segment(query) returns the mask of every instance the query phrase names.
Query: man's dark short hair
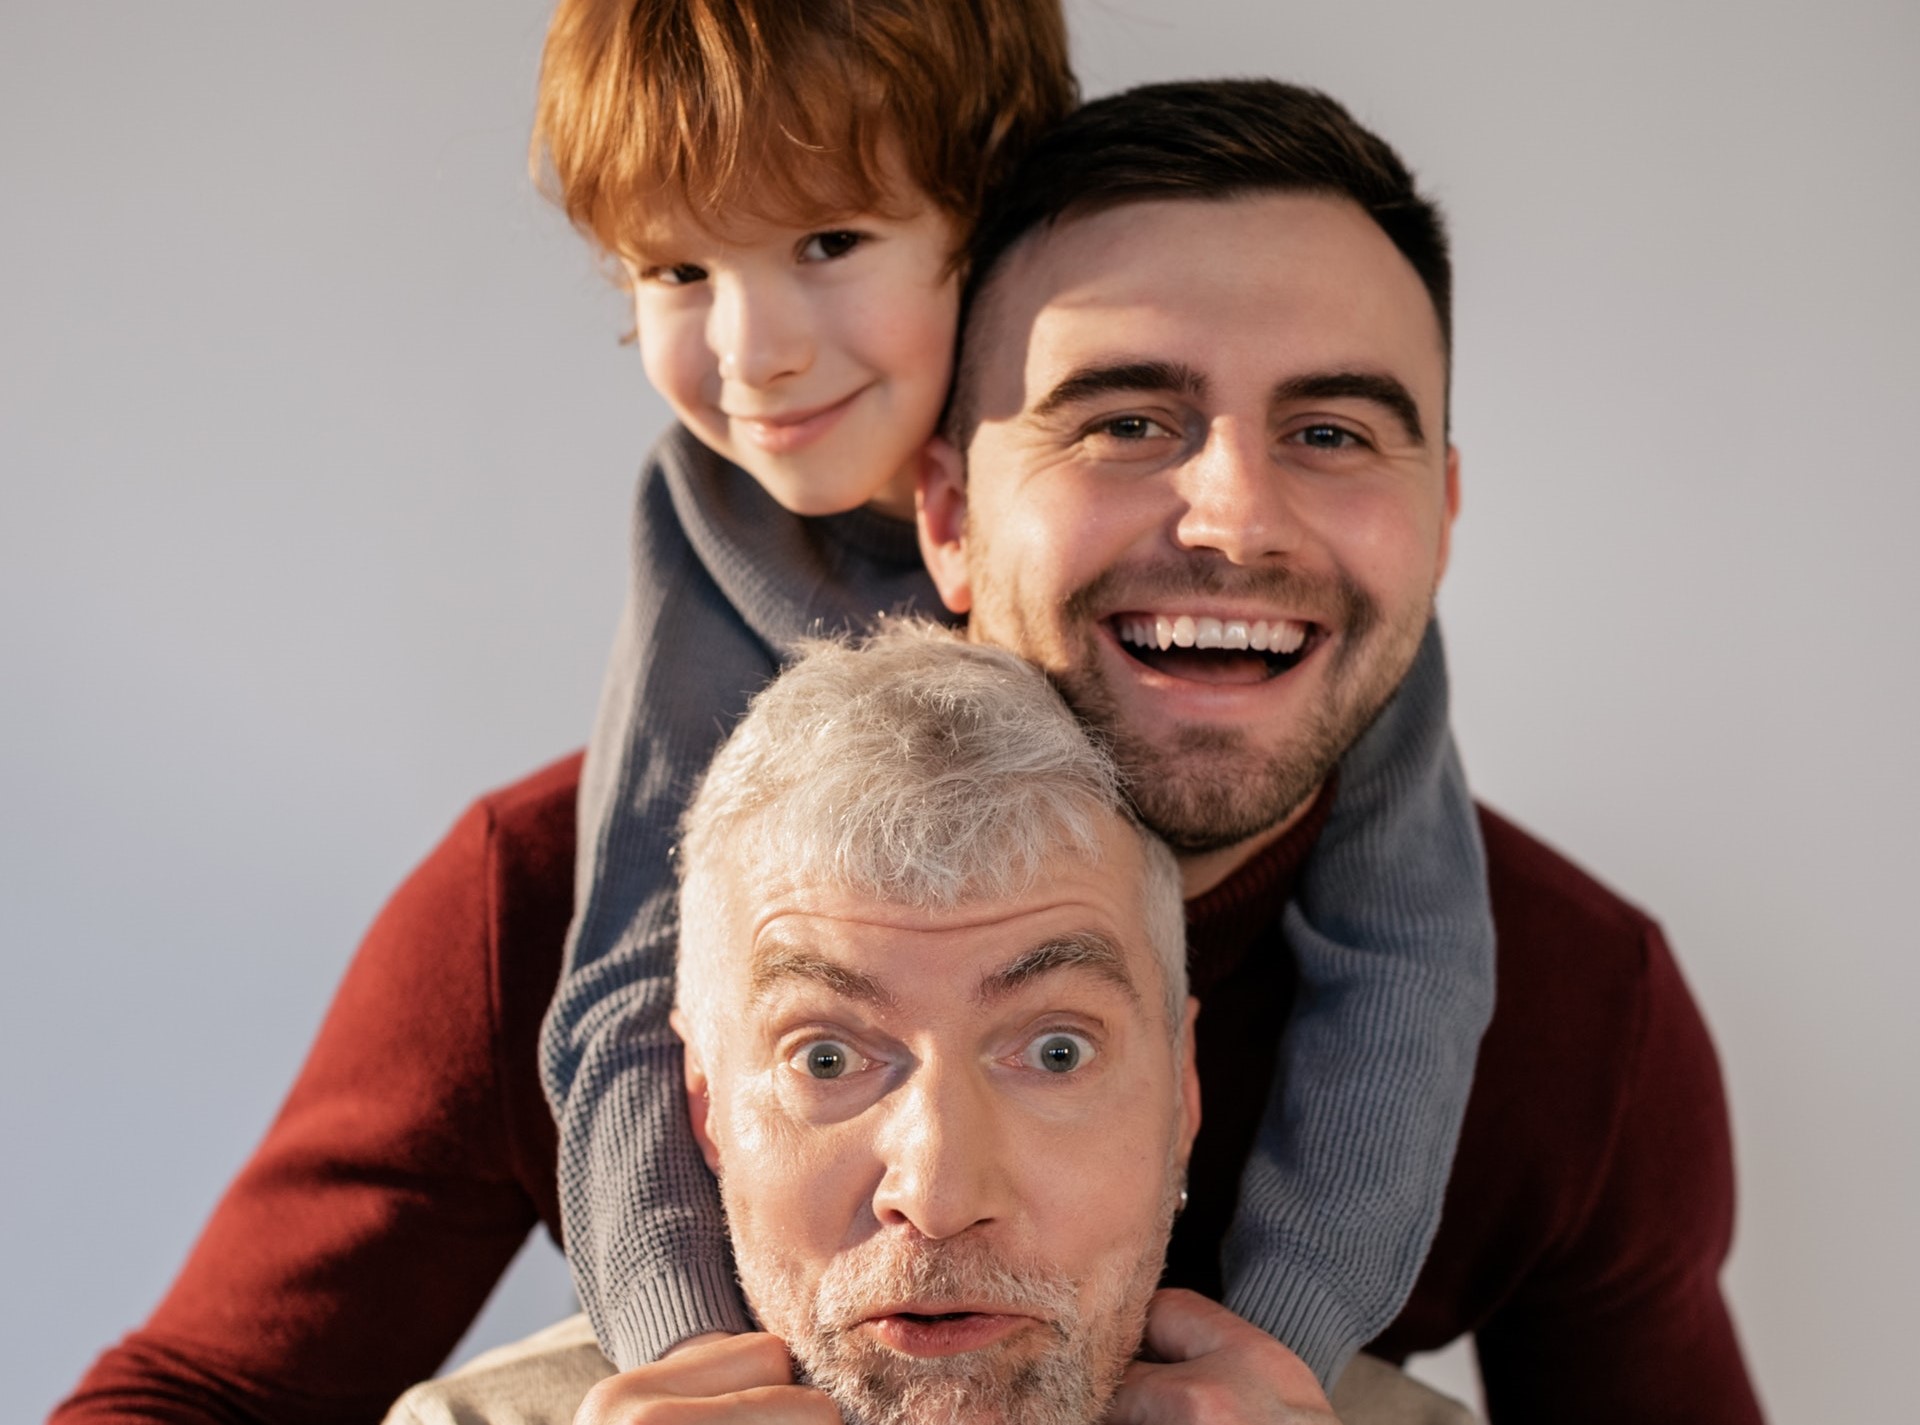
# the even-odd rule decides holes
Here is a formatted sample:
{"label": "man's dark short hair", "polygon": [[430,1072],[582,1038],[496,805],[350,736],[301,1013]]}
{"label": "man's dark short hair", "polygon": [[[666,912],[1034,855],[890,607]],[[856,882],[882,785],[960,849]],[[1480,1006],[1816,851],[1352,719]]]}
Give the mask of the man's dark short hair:
{"label": "man's dark short hair", "polygon": [[1262,192],[1318,193],[1353,200],[1373,219],[1414,268],[1431,298],[1449,363],[1451,354],[1451,267],[1444,221],[1437,205],[1418,191],[1411,173],[1389,144],[1359,124],[1337,101],[1316,90],[1271,80],[1246,79],[1153,83],[1088,103],[1046,133],[1017,166],[1004,188],[989,202],[971,248],[961,351],[946,429],[963,450],[974,423],[968,341],[976,301],[1012,249],[1034,231],[1129,203],[1173,199],[1214,200]]}

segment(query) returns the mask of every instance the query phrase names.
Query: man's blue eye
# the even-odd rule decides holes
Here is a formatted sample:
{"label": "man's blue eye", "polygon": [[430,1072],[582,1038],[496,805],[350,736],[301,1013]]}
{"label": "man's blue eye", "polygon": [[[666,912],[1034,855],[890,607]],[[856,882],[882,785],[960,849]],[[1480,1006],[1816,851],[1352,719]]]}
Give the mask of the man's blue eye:
{"label": "man's blue eye", "polygon": [[848,1067],[850,1055],[843,1045],[830,1042],[823,1042],[810,1046],[806,1053],[806,1068],[812,1076],[819,1079],[832,1079],[841,1076]]}
{"label": "man's blue eye", "polygon": [[1064,1074],[1079,1068],[1090,1056],[1090,1047],[1076,1035],[1052,1034],[1044,1037],[1035,1044],[1034,1059],[1039,1067],[1051,1073]]}

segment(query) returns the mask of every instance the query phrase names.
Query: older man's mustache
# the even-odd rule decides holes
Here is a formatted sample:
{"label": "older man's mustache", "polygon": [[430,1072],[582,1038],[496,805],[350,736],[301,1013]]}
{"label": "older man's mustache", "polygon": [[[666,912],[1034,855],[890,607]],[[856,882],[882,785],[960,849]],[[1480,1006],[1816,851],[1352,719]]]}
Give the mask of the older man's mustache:
{"label": "older man's mustache", "polygon": [[979,1239],[967,1237],[929,1242],[881,1233],[859,1249],[837,1258],[818,1283],[814,1309],[817,1328],[826,1336],[844,1335],[878,1314],[905,1313],[940,1315],[963,1311],[1032,1316],[1066,1341],[1078,1323],[1078,1294],[1075,1284],[1049,1263],[1023,1254],[1008,1254]]}

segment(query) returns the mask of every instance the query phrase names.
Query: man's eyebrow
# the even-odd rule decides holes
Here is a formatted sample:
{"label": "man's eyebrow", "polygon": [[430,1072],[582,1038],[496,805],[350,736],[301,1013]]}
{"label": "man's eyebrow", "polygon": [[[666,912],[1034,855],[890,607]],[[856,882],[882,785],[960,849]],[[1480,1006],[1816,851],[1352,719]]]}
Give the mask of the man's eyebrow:
{"label": "man's eyebrow", "polygon": [[1273,398],[1276,403],[1305,400],[1353,398],[1369,401],[1386,409],[1396,418],[1410,438],[1417,444],[1425,444],[1425,434],[1416,403],[1407,387],[1395,377],[1379,372],[1345,371],[1306,374],[1287,380],[1274,389]]}
{"label": "man's eyebrow", "polygon": [[876,1007],[891,1007],[894,1003],[893,997],[871,976],[851,969],[804,947],[781,938],[770,937],[757,944],[751,956],[749,976],[749,1004],[759,1004],[782,982],[795,979],[816,983],[845,998]]}
{"label": "man's eyebrow", "polygon": [[1043,975],[1071,968],[1088,969],[1119,987],[1137,1004],[1140,996],[1127,969],[1125,956],[1113,941],[1099,932],[1084,931],[1047,939],[982,979],[976,997],[985,1004],[1005,997]]}
{"label": "man's eyebrow", "polygon": [[1031,415],[1037,418],[1051,416],[1066,407],[1103,395],[1119,392],[1169,392],[1195,399],[1203,399],[1208,385],[1202,373],[1182,363],[1157,361],[1127,361],[1085,366],[1075,369],[1053,387],[1033,408]]}

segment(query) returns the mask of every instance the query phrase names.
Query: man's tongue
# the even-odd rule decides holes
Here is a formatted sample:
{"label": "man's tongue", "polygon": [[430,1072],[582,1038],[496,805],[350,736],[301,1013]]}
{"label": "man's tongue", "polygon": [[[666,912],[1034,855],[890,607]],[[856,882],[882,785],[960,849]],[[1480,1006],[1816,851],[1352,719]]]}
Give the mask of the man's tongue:
{"label": "man's tongue", "polygon": [[1277,670],[1267,656],[1256,652],[1175,647],[1163,650],[1123,645],[1126,652],[1137,660],[1163,674],[1193,682],[1214,685],[1248,685],[1262,683],[1275,676]]}

